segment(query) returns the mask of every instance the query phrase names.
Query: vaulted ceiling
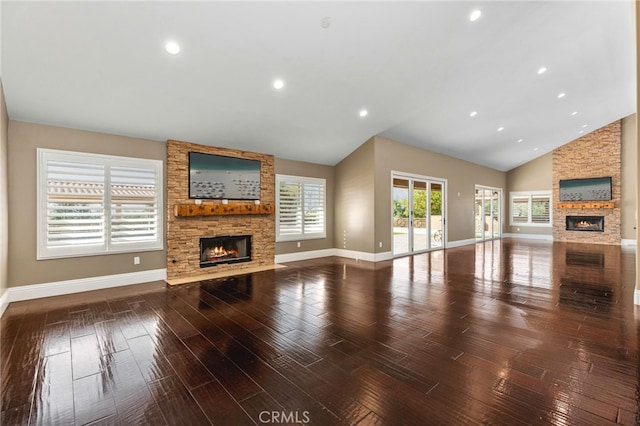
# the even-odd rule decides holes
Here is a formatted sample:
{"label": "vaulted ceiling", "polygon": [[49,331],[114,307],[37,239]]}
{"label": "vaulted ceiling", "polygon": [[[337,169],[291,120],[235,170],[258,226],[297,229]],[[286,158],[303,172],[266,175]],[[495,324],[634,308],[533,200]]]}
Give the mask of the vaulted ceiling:
{"label": "vaulted ceiling", "polygon": [[[635,42],[634,1],[508,2],[119,2],[2,2],[2,80],[10,119],[160,140],[175,139],[273,154],[281,158],[334,165],[375,134],[505,171],[517,166],[600,127],[635,112]],[[179,54],[168,54],[164,44],[171,39],[180,45]],[[469,19],[475,9],[482,13],[476,21]],[[272,86],[278,78],[285,84],[280,90]]]}

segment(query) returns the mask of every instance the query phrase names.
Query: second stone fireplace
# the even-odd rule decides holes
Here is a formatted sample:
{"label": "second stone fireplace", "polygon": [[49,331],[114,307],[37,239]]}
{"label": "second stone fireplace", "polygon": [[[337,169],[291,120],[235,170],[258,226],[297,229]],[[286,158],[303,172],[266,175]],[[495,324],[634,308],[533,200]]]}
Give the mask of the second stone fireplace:
{"label": "second stone fireplace", "polygon": [[566,216],[566,230],[571,231],[604,232],[604,216]]}
{"label": "second stone fireplace", "polygon": [[251,261],[251,235],[241,235],[239,236],[228,236],[208,237],[200,238],[200,268],[215,266],[221,264],[247,262]]}

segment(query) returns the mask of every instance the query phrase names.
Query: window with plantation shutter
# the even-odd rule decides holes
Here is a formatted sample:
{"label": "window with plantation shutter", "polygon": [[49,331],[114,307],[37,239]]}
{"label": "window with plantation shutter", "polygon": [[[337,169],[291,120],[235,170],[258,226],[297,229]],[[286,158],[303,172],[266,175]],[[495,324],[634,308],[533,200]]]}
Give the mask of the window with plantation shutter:
{"label": "window with plantation shutter", "polygon": [[139,159],[43,149],[38,149],[38,259],[163,249],[162,197],[163,187],[162,162],[157,160]]}
{"label": "window with plantation shutter", "polygon": [[535,191],[531,192],[514,192],[510,193],[511,225],[514,226],[520,225],[527,226],[551,226],[551,193],[547,191]]}
{"label": "window with plantation shutter", "polygon": [[277,211],[276,234],[276,241],[285,241],[320,238],[326,238],[326,181],[322,179],[282,175],[276,175],[276,184],[277,190],[276,197]]}

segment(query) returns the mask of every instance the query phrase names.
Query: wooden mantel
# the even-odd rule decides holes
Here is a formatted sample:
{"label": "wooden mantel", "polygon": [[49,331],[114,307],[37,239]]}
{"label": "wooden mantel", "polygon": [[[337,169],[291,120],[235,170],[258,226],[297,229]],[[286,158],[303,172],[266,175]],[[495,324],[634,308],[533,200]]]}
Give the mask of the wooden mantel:
{"label": "wooden mantel", "polygon": [[269,215],[274,213],[275,209],[273,205],[261,204],[236,203],[232,204],[179,204],[175,205],[175,216],[180,217],[215,216],[238,215]]}
{"label": "wooden mantel", "polygon": [[611,209],[615,208],[615,204],[612,200],[608,202],[561,202],[556,204],[556,208],[561,209]]}

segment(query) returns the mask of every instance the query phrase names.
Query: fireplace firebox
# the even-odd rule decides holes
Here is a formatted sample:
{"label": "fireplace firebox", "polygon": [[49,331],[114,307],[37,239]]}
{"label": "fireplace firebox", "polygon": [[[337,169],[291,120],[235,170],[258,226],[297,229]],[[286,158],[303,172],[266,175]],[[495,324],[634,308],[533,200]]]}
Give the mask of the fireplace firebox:
{"label": "fireplace firebox", "polygon": [[604,232],[604,216],[566,216],[566,231],[581,231],[600,232]]}
{"label": "fireplace firebox", "polygon": [[240,236],[224,236],[200,238],[200,268],[215,266],[221,264],[245,262],[251,261],[251,235],[242,235]]}

